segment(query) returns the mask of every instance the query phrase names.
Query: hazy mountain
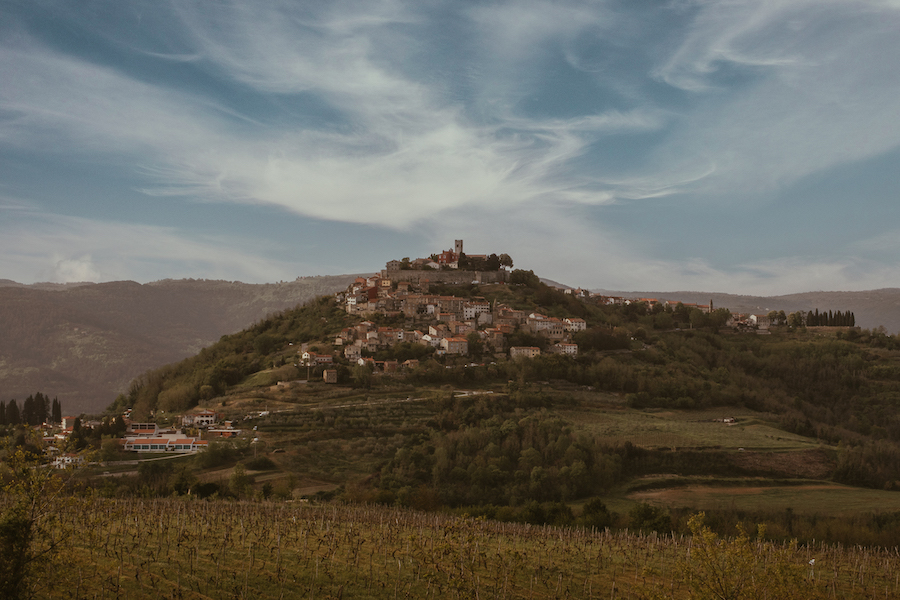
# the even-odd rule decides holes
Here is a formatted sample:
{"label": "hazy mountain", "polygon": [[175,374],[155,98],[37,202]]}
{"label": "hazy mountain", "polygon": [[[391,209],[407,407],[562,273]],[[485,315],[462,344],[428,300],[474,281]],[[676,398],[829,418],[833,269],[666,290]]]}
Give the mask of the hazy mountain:
{"label": "hazy mountain", "polygon": [[165,280],[142,285],[134,282],[24,285],[0,279],[0,400],[22,399],[38,391],[60,399],[66,413],[100,411],[130,384],[133,378],[147,370],[191,356],[223,335],[237,332],[272,313],[293,307],[316,296],[333,293],[346,287],[357,275],[300,278],[291,282],[272,284],[246,284],[238,282],[199,280]]}
{"label": "hazy mountain", "polygon": [[758,314],[765,314],[772,310],[783,310],[787,313],[803,310],[815,310],[850,311],[855,314],[857,326],[870,329],[884,326],[888,333],[893,334],[900,332],[900,288],[886,288],[884,289],[856,292],[824,292],[820,291],[769,297],[702,292],[679,291],[675,292],[634,292],[595,290],[595,292],[613,296],[649,298],[706,304],[711,300],[715,307],[727,308],[734,312]]}

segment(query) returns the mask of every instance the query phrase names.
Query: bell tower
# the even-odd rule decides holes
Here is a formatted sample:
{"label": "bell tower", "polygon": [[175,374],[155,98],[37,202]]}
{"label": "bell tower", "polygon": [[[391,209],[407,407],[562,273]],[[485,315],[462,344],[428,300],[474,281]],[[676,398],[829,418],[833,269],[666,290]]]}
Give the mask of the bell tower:
{"label": "bell tower", "polygon": [[454,251],[457,255],[462,254],[463,252],[463,240],[455,240]]}

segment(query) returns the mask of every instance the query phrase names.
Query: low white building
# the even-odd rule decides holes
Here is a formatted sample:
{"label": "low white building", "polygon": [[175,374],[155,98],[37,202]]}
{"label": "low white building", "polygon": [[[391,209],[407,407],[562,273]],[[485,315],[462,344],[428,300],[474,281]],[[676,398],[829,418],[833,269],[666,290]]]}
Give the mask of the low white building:
{"label": "low white building", "polygon": [[182,416],[182,426],[189,427],[208,427],[217,423],[221,419],[221,415],[212,410],[206,409],[199,412],[186,414]]}
{"label": "low white building", "polygon": [[578,352],[578,348],[577,344],[571,343],[557,343],[551,347],[552,353],[565,355],[572,356],[576,356]]}
{"label": "low white building", "polygon": [[770,325],[770,318],[766,315],[759,315],[753,314],[748,317],[748,321],[760,329],[768,329]]}
{"label": "low white building", "polygon": [[147,452],[192,453],[204,449],[208,446],[208,441],[186,437],[182,435],[169,435],[162,437],[125,437],[124,451]]}

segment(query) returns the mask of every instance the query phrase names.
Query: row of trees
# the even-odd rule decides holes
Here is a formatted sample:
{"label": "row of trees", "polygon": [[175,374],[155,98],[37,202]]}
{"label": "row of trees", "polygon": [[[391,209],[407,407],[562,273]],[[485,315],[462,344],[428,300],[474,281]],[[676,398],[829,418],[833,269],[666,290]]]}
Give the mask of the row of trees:
{"label": "row of trees", "polygon": [[[513,268],[513,259],[507,254],[502,254],[498,255],[494,253],[484,257],[478,256],[468,256],[464,253],[460,253],[457,263],[459,269],[471,271],[498,271],[502,267]],[[409,257],[405,257],[401,259],[400,270],[413,270],[413,266]],[[433,253],[430,258],[436,261],[439,257]]]}
{"label": "row of trees", "polygon": [[806,318],[806,326],[844,326],[851,327],[855,326],[855,315],[850,311],[840,312],[842,311],[833,312],[831,311],[819,313],[817,308],[815,312],[807,313]]}
{"label": "row of trees", "polygon": [[23,401],[21,409],[14,398],[7,403],[0,401],[0,426],[26,424],[24,425],[36,426],[45,423],[53,423],[57,424],[62,422],[62,416],[61,405],[57,398],[51,399],[38,391],[35,395],[30,395]]}
{"label": "row of trees", "polygon": [[491,254],[484,258],[473,256],[468,256],[461,252],[458,261],[458,266],[460,270],[479,271],[497,271],[504,267],[512,268],[513,264],[511,257],[507,254]]}
{"label": "row of trees", "polygon": [[822,326],[847,327],[855,327],[855,316],[853,312],[849,311],[824,311],[820,313],[818,309],[814,311],[806,312],[803,311],[786,314],[784,310],[776,311],[770,311],[767,315],[771,324],[777,326],[788,325],[794,327],[809,326],[807,327]]}

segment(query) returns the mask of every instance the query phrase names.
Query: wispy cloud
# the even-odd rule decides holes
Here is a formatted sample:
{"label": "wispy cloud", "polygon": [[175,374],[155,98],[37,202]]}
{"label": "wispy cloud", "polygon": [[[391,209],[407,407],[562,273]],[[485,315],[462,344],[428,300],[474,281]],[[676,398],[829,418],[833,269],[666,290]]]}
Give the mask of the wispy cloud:
{"label": "wispy cloud", "polygon": [[[896,4],[842,0],[687,2],[648,7],[624,3],[544,2],[419,4],[397,0],[312,3],[283,0],[261,4],[244,1],[154,3],[134,0],[116,16],[88,19],[65,2],[33,9],[40,18],[67,20],[79,41],[60,40],[23,18],[0,30],[0,150],[21,157],[41,157],[118,167],[123,192],[141,191],[149,202],[203,202],[229,210],[233,204],[275,206],[295,216],[393,229],[471,232],[472,239],[504,245],[538,268],[592,278],[581,285],[641,287],[638,278],[699,287],[794,285],[780,265],[805,264],[808,272],[852,282],[850,264],[884,277],[894,272],[863,260],[864,246],[848,247],[848,263],[804,261],[802,248],[780,262],[713,268],[709,257],[654,255],[639,245],[640,228],[614,229],[598,210],[586,219],[584,209],[637,203],[648,198],[672,198],[647,219],[667,219],[681,202],[738,207],[777,202],[780,189],[842,165],[869,159],[900,145],[896,99],[900,90],[900,9]],[[230,231],[196,242],[177,229],[49,216],[32,225],[49,250],[43,254],[20,236],[23,252],[1,241],[32,272],[65,279],[81,273],[128,277],[134,265],[230,272],[283,275],[284,265],[271,266],[259,253],[231,252],[225,240],[242,235]],[[116,250],[129,242],[118,231],[147,235],[139,252]],[[58,199],[55,213],[82,214],[75,200]]]}
{"label": "wispy cloud", "polygon": [[715,172],[696,191],[719,196],[729,193],[743,202],[833,166],[870,157],[900,145],[900,121],[892,101],[900,92],[899,49],[895,33],[900,25],[900,12],[882,3],[814,2],[714,2],[700,5],[690,30],[670,60],[660,65],[655,74],[667,83],[699,94],[696,108],[685,112],[682,124],[655,153],[661,163],[688,166],[695,162],[714,164]]}
{"label": "wispy cloud", "polygon": [[274,281],[299,275],[302,268],[314,269],[315,265],[278,260],[255,251],[253,242],[232,237],[204,235],[194,231],[180,231],[176,229],[29,212],[0,222],[0,253],[5,257],[2,277],[24,282],[39,281],[67,282],[76,281],[107,281],[134,278],[134,272],[144,273],[144,281],[167,278],[195,277],[202,272],[205,278],[238,279],[250,282]]}

